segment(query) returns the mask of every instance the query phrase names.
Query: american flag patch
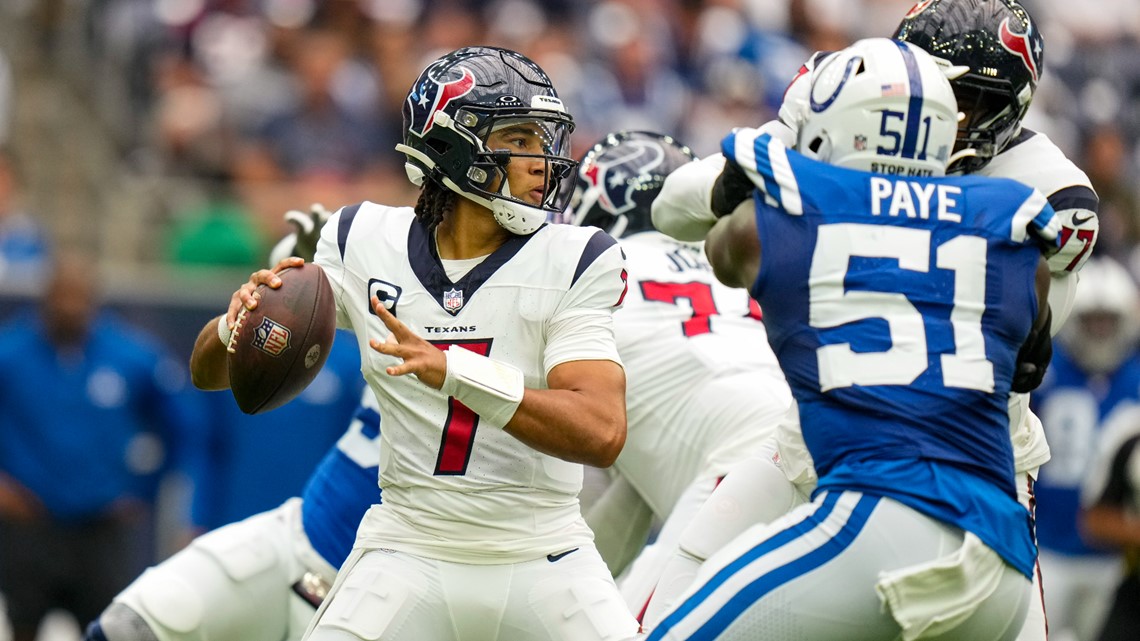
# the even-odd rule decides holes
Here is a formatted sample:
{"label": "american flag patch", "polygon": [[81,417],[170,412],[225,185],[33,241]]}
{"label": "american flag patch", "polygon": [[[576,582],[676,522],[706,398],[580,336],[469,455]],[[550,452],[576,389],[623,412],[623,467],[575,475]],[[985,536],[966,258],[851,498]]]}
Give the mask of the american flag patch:
{"label": "american flag patch", "polygon": [[907,95],[907,86],[903,83],[892,83],[881,85],[881,92],[883,97]]}

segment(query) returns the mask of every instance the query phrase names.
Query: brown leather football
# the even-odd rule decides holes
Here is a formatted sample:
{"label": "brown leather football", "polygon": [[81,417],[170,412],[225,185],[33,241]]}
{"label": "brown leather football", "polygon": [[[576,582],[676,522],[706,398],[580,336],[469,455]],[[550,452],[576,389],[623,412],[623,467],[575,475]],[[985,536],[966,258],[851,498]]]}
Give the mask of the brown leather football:
{"label": "brown leather football", "polygon": [[332,289],[321,268],[310,262],[300,267],[285,269],[278,273],[283,283],[276,290],[261,284],[257,289],[260,299],[254,311],[242,309],[235,325],[227,356],[231,390],[240,409],[247,414],[257,414],[277,408],[293,399],[311,383],[326,361],[335,336],[336,318]]}

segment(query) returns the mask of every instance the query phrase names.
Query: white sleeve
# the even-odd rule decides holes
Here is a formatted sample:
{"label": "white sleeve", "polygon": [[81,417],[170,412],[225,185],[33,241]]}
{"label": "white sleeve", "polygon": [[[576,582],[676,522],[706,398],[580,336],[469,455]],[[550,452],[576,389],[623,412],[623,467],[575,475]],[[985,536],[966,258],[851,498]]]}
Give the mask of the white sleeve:
{"label": "white sleeve", "polygon": [[1048,259],[1050,271],[1055,275],[1078,272],[1092,254],[1099,232],[1099,220],[1096,212],[1083,208],[1071,208],[1054,212],[1062,227],[1060,249]]}
{"label": "white sleeve", "polygon": [[547,343],[544,355],[544,370],[546,374],[561,363],[579,360],[608,360],[621,364],[614,334],[613,311],[621,306],[626,292],[628,276],[623,251],[615,244],[600,254],[569,289],[549,323],[547,330]]}
{"label": "white sleeve", "polygon": [[714,183],[724,168],[725,158],[718,153],[682,166],[670,174],[663,183],[661,191],[652,204],[652,221],[656,229],[678,240],[693,242],[703,240],[717,220],[711,209],[711,191]]}
{"label": "white sleeve", "polygon": [[345,266],[339,252],[338,235],[343,207],[331,216],[321,230],[321,235],[313,261],[322,267],[334,293],[337,315],[337,328],[352,329],[348,315],[345,310],[344,299],[344,288]]}

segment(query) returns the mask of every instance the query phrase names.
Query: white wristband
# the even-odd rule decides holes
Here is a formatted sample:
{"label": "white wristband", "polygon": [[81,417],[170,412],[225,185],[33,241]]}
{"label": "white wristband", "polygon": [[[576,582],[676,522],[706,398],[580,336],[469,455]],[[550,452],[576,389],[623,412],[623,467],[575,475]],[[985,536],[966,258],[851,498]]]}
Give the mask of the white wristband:
{"label": "white wristband", "polygon": [[217,326],[218,336],[219,339],[228,349],[232,338],[233,330],[229,328],[226,322],[226,316],[222,315],[218,320]]}
{"label": "white wristband", "polygon": [[484,419],[499,426],[505,425],[513,416],[522,400],[525,388],[522,370],[516,367],[475,353],[457,345],[453,345],[446,351],[447,373],[441,391],[455,398]]}

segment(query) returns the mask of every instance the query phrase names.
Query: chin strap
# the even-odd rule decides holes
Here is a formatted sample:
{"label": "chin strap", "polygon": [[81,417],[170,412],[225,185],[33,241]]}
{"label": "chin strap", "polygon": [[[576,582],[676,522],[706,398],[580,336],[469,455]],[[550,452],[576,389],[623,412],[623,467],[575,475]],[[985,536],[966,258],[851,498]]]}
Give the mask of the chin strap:
{"label": "chin strap", "polygon": [[[503,198],[489,198],[466,191],[447,176],[442,174],[438,177],[445,187],[461,196],[490,210],[499,225],[516,235],[526,235],[536,232],[546,221],[546,211],[540,208],[528,206],[507,199],[509,195],[509,186],[504,179],[502,188]],[[427,155],[403,143],[396,145],[396,149],[421,163],[426,167],[434,168],[435,164]],[[427,176],[422,168],[411,162],[405,162],[405,170],[409,179],[414,185],[422,187]]]}

